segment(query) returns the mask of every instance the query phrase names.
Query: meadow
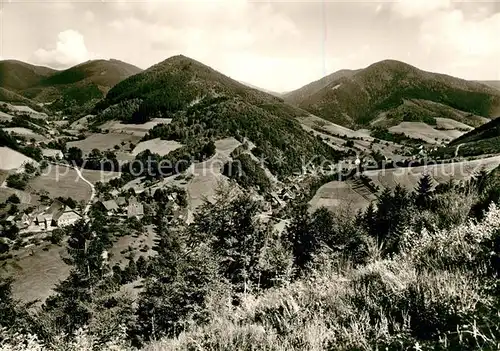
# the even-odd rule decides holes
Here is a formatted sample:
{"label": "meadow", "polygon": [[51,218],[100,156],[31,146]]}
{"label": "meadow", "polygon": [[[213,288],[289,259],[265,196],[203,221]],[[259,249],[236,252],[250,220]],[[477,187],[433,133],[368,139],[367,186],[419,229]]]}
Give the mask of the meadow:
{"label": "meadow", "polygon": [[[90,186],[81,179],[75,170],[64,166],[52,165],[38,177],[32,179],[28,184],[29,188],[34,192],[40,192],[47,191],[50,198],[65,197],[65,198],[69,197],[78,202],[81,201],[89,201],[92,192]],[[96,176],[101,173],[97,172]]]}
{"label": "meadow", "polygon": [[136,144],[142,137],[130,134],[120,133],[108,133],[106,134],[93,134],[82,140],[76,141],[72,141],[67,143],[67,148],[76,147],[82,150],[83,154],[89,154],[93,149],[97,149],[102,152],[107,150],[116,151],[114,148],[115,146],[122,147],[122,143],[128,144],[131,143]]}

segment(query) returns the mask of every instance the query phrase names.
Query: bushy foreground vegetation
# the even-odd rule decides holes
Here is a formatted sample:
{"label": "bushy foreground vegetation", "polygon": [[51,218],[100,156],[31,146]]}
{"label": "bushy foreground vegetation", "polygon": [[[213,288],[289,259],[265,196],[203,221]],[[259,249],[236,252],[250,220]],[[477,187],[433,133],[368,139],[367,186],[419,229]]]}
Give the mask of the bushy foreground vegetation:
{"label": "bushy foreground vegetation", "polygon": [[[168,221],[170,209],[158,197],[153,208],[155,232],[157,236],[156,255],[146,259],[131,260],[126,272],[130,279],[122,279],[124,272],[117,267],[109,268],[103,251],[109,247],[113,229],[97,211],[93,213],[91,222],[74,226],[70,239],[67,262],[72,265],[72,272],[40,310],[34,311],[12,299],[9,282],[5,280],[0,287],[0,323],[3,327],[1,344],[4,350],[37,350],[43,348],[58,350],[123,350],[137,348],[148,350],[368,350],[377,349],[408,350],[471,349],[496,350],[499,346],[500,330],[498,276],[500,264],[500,210],[497,206],[500,192],[495,172],[489,175],[483,172],[468,183],[435,186],[427,175],[422,178],[417,189],[411,194],[401,188],[383,192],[375,204],[362,213],[352,214],[348,209],[332,213],[323,208],[311,214],[302,199],[297,199],[290,223],[281,234],[273,230],[273,221],[259,220],[260,204],[248,196],[231,189],[220,190],[216,203],[204,205],[191,225],[175,225]],[[136,301],[118,293],[122,283],[141,277],[143,289]]]}

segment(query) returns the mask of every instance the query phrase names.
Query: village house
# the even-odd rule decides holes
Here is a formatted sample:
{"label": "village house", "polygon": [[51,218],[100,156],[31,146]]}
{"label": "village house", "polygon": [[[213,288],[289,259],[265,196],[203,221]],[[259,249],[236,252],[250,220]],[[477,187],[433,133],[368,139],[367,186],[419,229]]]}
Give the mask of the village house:
{"label": "village house", "polygon": [[105,201],[100,201],[99,203],[101,204],[102,208],[102,209],[106,211],[109,216],[110,214],[110,216],[119,212],[119,207],[116,202],[115,200],[109,200]]}
{"label": "village house", "polygon": [[58,212],[53,218],[53,224],[56,226],[60,227],[64,227],[72,225],[82,218],[81,215],[80,215],[73,210],[68,207],[65,207],[63,211]]}
{"label": "village house", "polygon": [[141,218],[144,214],[144,209],[143,204],[138,201],[135,197],[131,197],[129,200],[129,204],[127,208],[127,217],[130,218],[134,217],[139,218]]}

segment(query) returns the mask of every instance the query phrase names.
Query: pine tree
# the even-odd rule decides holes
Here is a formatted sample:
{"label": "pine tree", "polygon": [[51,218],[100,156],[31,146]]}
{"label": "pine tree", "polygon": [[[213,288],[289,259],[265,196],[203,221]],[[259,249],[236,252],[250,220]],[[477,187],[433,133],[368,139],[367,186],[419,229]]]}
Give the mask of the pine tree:
{"label": "pine tree", "polygon": [[373,202],[371,202],[365,211],[365,212],[362,219],[362,222],[367,232],[370,236],[376,236],[376,211]]}
{"label": "pine tree", "polygon": [[319,245],[318,237],[315,237],[311,229],[311,219],[308,211],[308,207],[307,203],[302,203],[297,205],[293,212],[294,216],[290,224],[287,228],[287,236],[288,240],[291,245],[295,265],[300,269],[303,269],[312,260],[313,256]]}
{"label": "pine tree", "polygon": [[417,185],[415,192],[415,203],[418,208],[423,209],[427,209],[430,207],[432,194],[433,182],[432,178],[429,173],[425,173],[420,179]]}

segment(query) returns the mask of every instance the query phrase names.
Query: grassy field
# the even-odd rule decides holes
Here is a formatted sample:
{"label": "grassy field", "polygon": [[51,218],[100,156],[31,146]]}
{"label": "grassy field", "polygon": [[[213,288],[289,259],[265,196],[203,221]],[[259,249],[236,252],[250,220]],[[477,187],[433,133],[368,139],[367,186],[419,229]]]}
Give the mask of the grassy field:
{"label": "grassy field", "polygon": [[389,131],[393,133],[402,133],[411,138],[417,139],[421,139],[430,144],[435,144],[449,141],[458,137],[465,133],[456,129],[444,130],[438,130],[429,125],[422,122],[402,122],[396,126],[389,128]]}
{"label": "grassy field", "polygon": [[141,137],[145,136],[149,130],[159,124],[167,124],[171,123],[171,119],[165,118],[155,118],[150,121],[143,124],[124,124],[117,121],[109,121],[99,127],[103,130],[108,130],[114,133],[122,133],[129,134]]}
{"label": "grassy field", "polygon": [[166,140],[162,140],[158,138],[153,139],[141,142],[136,146],[132,152],[132,155],[136,156],[140,153],[148,149],[153,153],[155,153],[161,156],[164,156],[173,151],[183,146],[184,145],[176,141]]}
{"label": "grassy field", "polygon": [[341,137],[345,135],[348,138],[355,138],[353,137],[363,138],[370,141],[374,139],[364,130],[360,130],[356,131],[333,123],[312,115],[306,117],[302,117],[298,119],[301,123],[311,128],[321,128],[330,133],[341,136]]}
{"label": "grassy field", "polygon": [[136,144],[142,137],[129,134],[121,133],[109,133],[107,134],[93,134],[85,139],[77,141],[68,142],[67,145],[68,148],[73,147],[77,147],[81,149],[84,154],[88,154],[94,149],[98,149],[102,152],[108,150],[114,150],[114,146],[117,145],[121,147],[121,143],[124,142],[128,148],[129,143]]}
{"label": "grassy field", "polygon": [[8,122],[12,121],[13,117],[12,115],[5,113],[0,111],[0,121],[4,122]]}
{"label": "grassy field", "polygon": [[96,184],[97,182],[101,182],[105,183],[112,179],[117,178],[121,176],[121,172],[110,172],[93,170],[81,169],[81,170],[83,177],[93,184]]}
{"label": "grassy field", "polygon": [[14,170],[19,168],[26,162],[34,163],[36,164],[37,162],[30,158],[18,152],[7,147],[0,147],[0,170]]}
{"label": "grassy field", "polygon": [[46,137],[37,133],[30,129],[21,127],[13,127],[11,128],[3,128],[4,131],[10,134],[11,133],[15,135],[23,136],[24,137],[29,140],[34,139],[40,142],[45,141],[48,139]]}
{"label": "grassy field", "polygon": [[[53,291],[53,289],[58,282],[65,279],[69,273],[69,266],[64,263],[61,258],[61,254],[64,254],[66,250],[64,248],[52,245],[48,245],[48,251],[44,251],[41,246],[33,247],[27,250],[25,254],[17,258],[2,262],[0,268],[0,275],[5,276],[13,276],[15,280],[13,284],[13,293],[14,297],[26,302],[38,299],[42,301],[46,299]],[[30,255],[31,251],[33,251],[33,255]]]}
{"label": "grassy field", "polygon": [[[91,194],[91,189],[89,185],[80,179],[76,171],[68,167],[52,165],[40,176],[31,180],[28,185],[32,191],[39,191],[46,190],[51,198],[55,198],[60,196],[65,197],[70,197],[76,201],[89,201]],[[94,178],[99,176],[100,171],[94,171],[98,174],[93,174]]]}
{"label": "grassy field", "polygon": [[216,148],[216,154],[210,159],[204,162],[195,164],[187,171],[187,174],[192,174],[193,178],[189,182],[186,189],[188,193],[188,199],[191,210],[194,210],[203,203],[204,199],[211,201],[215,195],[215,191],[219,185],[227,182],[227,177],[223,176],[221,172],[223,165],[230,159],[229,155],[242,143],[233,138],[226,138],[215,142]]}
{"label": "grassy field", "polygon": [[[113,245],[109,252],[111,255],[110,262],[111,266],[117,263],[124,267],[129,263],[125,256],[128,254],[122,252],[126,251],[130,246],[135,254],[135,257],[143,256],[147,257],[152,256],[154,252],[153,248],[154,244],[155,234],[152,226],[145,227],[145,232],[139,235],[134,236],[130,235],[119,237]],[[146,247],[147,245],[148,251],[144,252],[140,250]]]}
{"label": "grassy field", "polygon": [[452,119],[448,118],[436,118],[437,126],[437,127],[449,129],[459,129],[470,130],[474,129],[474,128],[468,125]]}
{"label": "grassy field", "polygon": [[330,210],[335,210],[342,208],[351,211],[356,211],[364,208],[369,205],[369,200],[363,196],[358,192],[356,192],[350,182],[332,181],[320,187],[311,201],[309,202],[311,211],[314,211],[322,207],[324,207]]}

